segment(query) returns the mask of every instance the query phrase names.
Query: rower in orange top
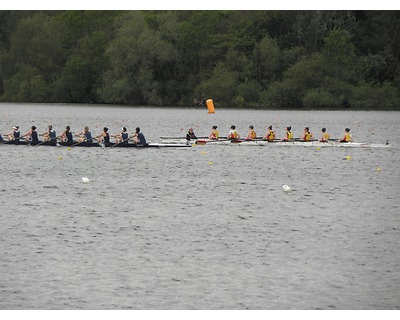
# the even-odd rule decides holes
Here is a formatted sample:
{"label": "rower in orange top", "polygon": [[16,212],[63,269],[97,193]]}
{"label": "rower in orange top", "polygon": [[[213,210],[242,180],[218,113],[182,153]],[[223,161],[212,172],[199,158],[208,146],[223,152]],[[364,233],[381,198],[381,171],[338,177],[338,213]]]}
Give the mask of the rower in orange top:
{"label": "rower in orange top", "polygon": [[246,139],[247,140],[252,140],[256,139],[257,136],[253,125],[250,125],[249,127],[249,131],[247,136]]}
{"label": "rower in orange top", "polygon": [[350,132],[350,129],[348,128],[346,128],[345,131],[343,138],[339,141],[342,142],[353,142],[353,140],[352,135],[348,132]]}
{"label": "rower in orange top", "polygon": [[302,139],[304,141],[309,141],[313,138],[313,134],[310,132],[309,127],[305,127],[304,129],[304,133]]}
{"label": "rower in orange top", "polygon": [[285,137],[281,140],[284,141],[293,141],[293,133],[291,131],[291,126],[287,127],[286,128],[286,132]]}
{"label": "rower in orange top", "polygon": [[268,128],[266,135],[263,137],[268,141],[273,141],[275,138],[275,131],[272,130],[272,126],[271,124]]}
{"label": "rower in orange top", "polygon": [[209,136],[209,139],[216,140],[219,138],[219,133],[217,129],[217,126],[213,126],[212,129],[212,130]]}
{"label": "rower in orange top", "polygon": [[322,135],[320,141],[321,142],[328,142],[330,137],[328,133],[327,131],[326,133],[326,128],[322,128],[321,133],[322,131]]}
{"label": "rower in orange top", "polygon": [[229,135],[228,133],[227,139],[235,140],[240,138],[240,136],[236,130],[235,127],[236,129],[235,125],[232,125],[230,128]]}

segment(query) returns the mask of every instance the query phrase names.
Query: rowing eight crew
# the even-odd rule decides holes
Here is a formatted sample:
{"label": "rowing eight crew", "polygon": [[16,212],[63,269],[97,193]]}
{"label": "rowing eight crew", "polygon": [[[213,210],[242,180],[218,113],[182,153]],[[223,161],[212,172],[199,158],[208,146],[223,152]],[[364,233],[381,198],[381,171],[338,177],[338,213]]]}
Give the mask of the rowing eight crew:
{"label": "rowing eight crew", "polygon": [[[313,133],[310,131],[309,127],[305,127],[302,137],[299,139],[294,139],[293,134],[291,130],[291,126],[286,127],[286,131],[285,136],[281,141],[311,141],[314,137]],[[240,139],[240,136],[236,129],[235,125],[231,125],[227,138],[231,140],[236,140]],[[268,141],[272,141],[276,140],[276,134],[271,125],[268,129],[265,135],[262,139]],[[248,133],[244,140],[253,140],[258,138],[253,125],[250,124]],[[349,128],[346,128],[343,138],[338,141],[342,142],[354,142]],[[219,133],[217,129],[218,127],[214,125],[211,130],[209,137],[209,139],[214,140],[219,140]],[[321,129],[322,134],[319,140],[321,142],[327,142],[330,140],[330,136],[325,127]],[[192,128],[190,128],[186,136],[186,140],[197,139]]]}
{"label": "rowing eight crew", "polygon": [[[7,135],[8,141],[16,140],[18,141],[23,137],[33,145],[41,143],[38,137],[43,135],[44,141],[57,143],[56,139],[60,138],[62,142],[69,144],[82,143],[92,143],[94,139],[106,145],[111,144],[110,137],[107,126],[103,128],[103,132],[99,135],[94,137],[93,138],[88,126],[84,127],[83,131],[76,136],[80,138],[76,141],[74,141],[70,126],[67,125],[61,136],[57,137],[56,133],[53,129],[52,125],[48,125],[48,131],[42,134],[38,134],[36,130],[36,126],[32,126],[30,130],[25,134],[21,136],[19,129],[19,126],[14,126],[12,132]],[[134,133],[129,137],[126,127],[123,127],[121,133],[111,136],[116,138],[116,144],[123,144],[128,143],[128,141],[132,139],[134,144],[143,145],[147,145],[146,139],[139,127],[136,128]],[[4,141],[0,133],[0,142]]]}

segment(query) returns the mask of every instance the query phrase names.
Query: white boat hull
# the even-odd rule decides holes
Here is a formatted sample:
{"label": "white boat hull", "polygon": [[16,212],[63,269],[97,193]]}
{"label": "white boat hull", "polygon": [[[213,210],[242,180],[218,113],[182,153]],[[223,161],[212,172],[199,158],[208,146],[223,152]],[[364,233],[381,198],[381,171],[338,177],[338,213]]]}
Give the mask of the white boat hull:
{"label": "white boat hull", "polygon": [[329,147],[352,148],[389,148],[391,144],[383,144],[365,143],[353,142],[341,143],[337,141],[322,142],[316,141],[310,141],[306,142],[298,141],[288,141],[290,142],[278,141],[271,142],[260,140],[245,140],[236,142],[229,140],[214,140],[204,139],[192,140],[188,141],[179,139],[174,140],[164,140],[163,143],[173,144],[178,142],[179,144],[186,143],[192,145],[226,145],[249,146],[288,146],[311,147]]}

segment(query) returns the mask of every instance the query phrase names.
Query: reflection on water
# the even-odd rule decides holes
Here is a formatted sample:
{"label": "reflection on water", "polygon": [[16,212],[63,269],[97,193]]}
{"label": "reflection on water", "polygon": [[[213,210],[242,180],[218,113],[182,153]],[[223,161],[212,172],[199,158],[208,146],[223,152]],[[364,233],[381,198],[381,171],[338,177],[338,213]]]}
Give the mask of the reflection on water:
{"label": "reflection on water", "polygon": [[[0,309],[400,309],[399,260],[399,144],[394,140],[390,149],[360,149],[215,146],[201,146],[185,149],[138,150],[12,146],[0,146],[0,240],[1,258]],[[16,123],[27,130],[33,122],[42,133],[50,122],[59,131],[68,123],[76,133],[87,124],[95,134],[107,125],[114,134],[126,125],[131,131],[139,125],[149,141],[157,142],[162,135],[183,135],[189,126],[199,135],[206,135],[215,123],[223,135],[233,123],[243,136],[251,123],[261,135],[271,123],[281,137],[285,126],[291,125],[296,136],[308,125],[318,136],[320,127],[327,127],[333,137],[340,136],[345,127],[350,127],[357,141],[384,143],[389,135],[399,136],[399,113],[361,112],[299,112],[218,110],[214,115],[208,115],[206,110],[188,109],[114,108],[77,106],[72,108],[35,105],[0,105],[0,132],[4,134]],[[288,194],[281,189],[285,183],[294,190]],[[82,183],[82,177],[89,177],[90,183]]]}

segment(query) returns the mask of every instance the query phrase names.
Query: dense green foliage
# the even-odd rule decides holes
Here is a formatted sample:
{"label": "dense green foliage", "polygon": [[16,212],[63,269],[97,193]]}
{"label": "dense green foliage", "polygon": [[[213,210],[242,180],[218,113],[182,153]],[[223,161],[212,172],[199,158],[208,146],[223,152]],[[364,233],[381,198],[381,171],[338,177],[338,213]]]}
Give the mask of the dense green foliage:
{"label": "dense green foliage", "polygon": [[0,11],[0,100],[11,102],[38,102],[95,103],[168,106],[191,106],[195,98],[199,100],[212,98],[217,107],[264,108],[315,108],[400,109],[400,11]]}

